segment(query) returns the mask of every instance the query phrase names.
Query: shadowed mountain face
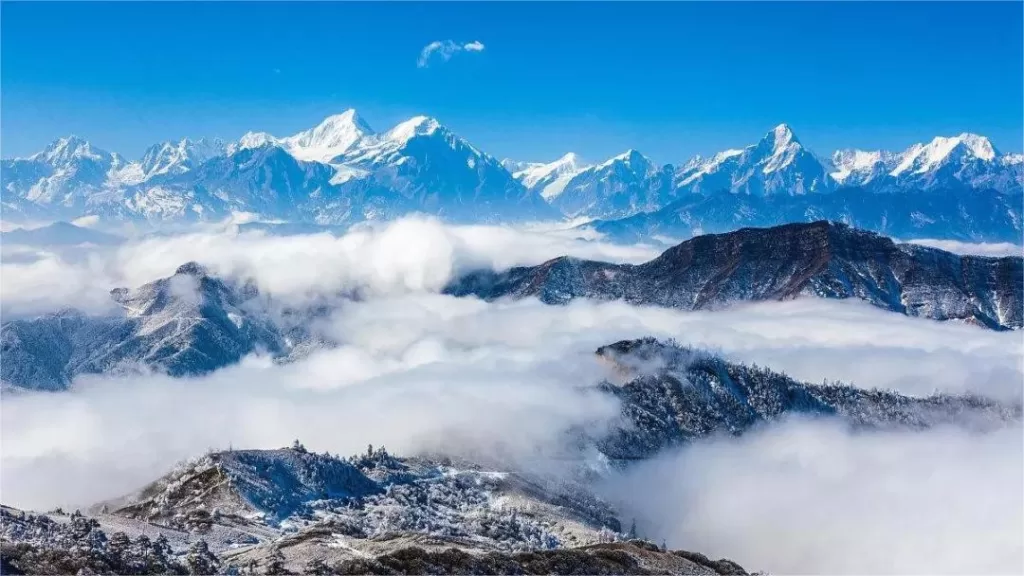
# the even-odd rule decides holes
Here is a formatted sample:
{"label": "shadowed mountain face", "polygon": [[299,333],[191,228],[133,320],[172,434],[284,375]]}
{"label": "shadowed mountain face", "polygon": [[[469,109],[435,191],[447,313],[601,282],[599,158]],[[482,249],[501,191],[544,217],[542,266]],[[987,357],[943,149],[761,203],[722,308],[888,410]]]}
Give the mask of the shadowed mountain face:
{"label": "shadowed mountain face", "polygon": [[683,239],[702,234],[727,232],[746,227],[769,227],[787,223],[808,222],[825,219],[847,223],[855,227],[902,239],[942,238],[974,242],[986,241],[1021,243],[1021,213],[1022,197],[1020,192],[1005,192],[959,187],[948,187],[926,193],[883,193],[858,187],[840,189],[828,194],[759,196],[744,194],[688,194],[653,211],[618,219],[606,219],[584,225],[602,234],[607,239],[622,243],[653,242],[663,238]]}
{"label": "shadowed mountain face", "polygon": [[259,350],[275,354],[284,352],[286,347],[283,336],[265,314],[259,303],[258,293],[253,286],[236,286],[210,275],[199,265],[191,263],[180,266],[174,275],[145,285],[135,290],[119,289],[112,291],[112,297],[122,308],[122,313],[108,317],[92,317],[71,310],[36,318],[5,322],[0,330],[3,358],[0,377],[5,385],[50,390],[64,389],[76,375],[125,372],[144,367],[177,376],[202,374],[238,361],[246,354]]}
{"label": "shadowed mountain face", "polygon": [[837,417],[855,428],[885,428],[894,427],[918,429],[947,424],[987,427],[1021,419],[1021,406],[969,395],[937,395],[919,398],[886,391],[863,389],[841,384],[816,385],[800,382],[768,369],[729,362],[708,353],[649,338],[617,342],[597,349],[598,358],[610,363],[621,383],[605,382],[601,389],[618,397],[621,402],[624,425],[598,441],[599,449],[611,459],[632,460],[647,458],[666,448],[718,433],[737,435],[766,422],[792,416]]}
{"label": "shadowed mountain face", "polygon": [[561,304],[580,297],[601,300],[621,299],[633,304],[664,306],[689,310],[717,308],[736,301],[784,300],[802,296],[834,298],[859,298],[886,310],[938,320],[960,320],[996,329],[1013,329],[1022,327],[1022,286],[1024,271],[1021,257],[997,258],[962,256],[931,248],[897,243],[883,236],[823,221],[806,224],[794,224],[762,229],[744,229],[726,234],[701,236],[674,246],[652,261],[639,265],[620,265],[561,257],[533,267],[517,267],[501,273],[485,271],[468,274],[450,284],[445,291],[456,296],[473,295],[486,299],[536,297],[549,304]]}

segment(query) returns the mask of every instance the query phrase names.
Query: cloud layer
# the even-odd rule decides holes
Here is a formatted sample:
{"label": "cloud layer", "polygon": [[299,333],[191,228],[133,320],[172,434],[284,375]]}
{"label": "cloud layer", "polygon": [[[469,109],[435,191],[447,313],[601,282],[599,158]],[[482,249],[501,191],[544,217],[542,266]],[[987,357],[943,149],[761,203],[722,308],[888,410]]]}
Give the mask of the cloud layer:
{"label": "cloud layer", "polygon": [[[298,302],[359,288],[365,299],[341,301],[321,329],[341,345],[284,365],[256,356],[205,377],[173,380],[162,375],[82,378],[65,394],[5,394],[0,409],[0,474],[4,503],[24,507],[79,506],[132,491],[167,471],[176,462],[214,447],[281,447],[298,438],[313,450],[345,454],[382,444],[401,454],[425,450],[494,455],[538,467],[563,447],[567,429],[584,426],[597,434],[617,418],[619,405],[585,387],[608,375],[592,353],[597,347],[620,339],[652,335],[708,348],[734,360],[759,363],[807,381],[838,380],[918,394],[971,391],[1019,400],[1023,368],[1020,335],[900,316],[859,303],[811,299],[744,305],[717,312],[690,312],[581,301],[557,308],[532,300],[490,303],[437,293],[453,274],[472,267],[534,264],[561,254],[623,262],[647,261],[657,250],[582,241],[556,230],[445,226],[433,220],[409,219],[335,236],[324,234],[284,237],[210,230],[136,240],[114,248],[43,251],[5,247],[0,278],[4,314],[73,305],[99,311],[108,307],[110,287],[138,285],[169,274],[184,261],[197,260],[222,275],[251,279],[276,298]],[[634,516],[646,536],[774,572],[941,572],[1020,571],[1020,429],[973,437],[960,429],[898,434],[855,434],[831,424],[792,422],[737,440],[712,440],[635,468],[608,486],[610,496]]]}
{"label": "cloud layer", "polygon": [[970,243],[953,240],[929,239],[910,240],[910,243],[936,248],[958,254],[996,257],[1009,256],[1021,256],[1024,250],[1021,246],[1010,243]]}
{"label": "cloud layer", "polygon": [[697,550],[712,557],[729,557],[747,568],[782,574],[943,574],[1020,573],[1024,565],[1024,505],[1021,428],[1017,426],[984,435],[973,435],[961,429],[941,429],[915,433],[853,433],[834,423],[793,421],[736,439],[711,440],[643,464],[609,482],[605,491],[622,503],[626,517],[635,516],[640,534],[667,539],[669,546]]}
{"label": "cloud layer", "polygon": [[462,52],[466,52],[475,53],[482,52],[485,48],[484,44],[478,41],[462,43],[458,43],[452,40],[445,40],[431,42],[422,49],[416,65],[421,68],[428,67],[433,64],[447,62],[455,55]]}

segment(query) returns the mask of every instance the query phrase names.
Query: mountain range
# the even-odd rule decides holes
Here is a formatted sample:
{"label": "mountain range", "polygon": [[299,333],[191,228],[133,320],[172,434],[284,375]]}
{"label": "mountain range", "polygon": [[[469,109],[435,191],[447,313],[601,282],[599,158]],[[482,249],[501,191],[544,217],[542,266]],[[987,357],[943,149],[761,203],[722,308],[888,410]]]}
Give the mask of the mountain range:
{"label": "mountain range", "polygon": [[[744,301],[782,300],[799,297],[856,298],[888,311],[935,320],[965,322],[996,330],[1018,329],[1024,325],[1024,258],[963,256],[924,246],[895,243],[890,238],[832,223],[818,222],[697,237],[667,250],[655,259],[641,265],[622,265],[560,257],[536,266],[471,271],[452,280],[444,291],[454,296],[476,296],[485,299],[535,297],[548,304],[561,304],[576,298],[603,300],[622,299],[633,304],[661,306],[691,310],[717,308]],[[79,375],[151,369],[175,376],[203,374],[234,363],[252,352],[263,352],[284,361],[333,343],[312,329],[313,321],[331,310],[323,303],[306,309],[282,308],[253,284],[218,278],[198,263],[180,265],[175,274],[134,289],[118,288],[110,293],[117,313],[93,316],[70,309],[31,318],[7,319],[0,327],[0,382],[6,387],[63,391]]]}
{"label": "mountain range", "polygon": [[262,132],[248,132],[236,141],[200,139],[155,144],[134,162],[75,136],[63,137],[32,157],[2,160],[2,203],[5,221],[76,218],[87,214],[110,220],[217,220],[238,212],[252,213],[263,219],[325,225],[345,225],[423,211],[453,222],[513,222],[583,218],[600,220],[593,227],[617,240],[653,239],[662,234],[679,238],[751,225],[768,225],[825,218],[902,237],[930,237],[1020,242],[1024,155],[1000,153],[987,138],[967,133],[916,144],[901,152],[840,150],[823,159],[806,148],[786,123],[775,127],[754,144],[675,164],[658,165],[635,149],[593,165],[570,153],[551,163],[499,161],[431,118],[419,116],[377,133],[352,109],[292,136],[278,137]]}

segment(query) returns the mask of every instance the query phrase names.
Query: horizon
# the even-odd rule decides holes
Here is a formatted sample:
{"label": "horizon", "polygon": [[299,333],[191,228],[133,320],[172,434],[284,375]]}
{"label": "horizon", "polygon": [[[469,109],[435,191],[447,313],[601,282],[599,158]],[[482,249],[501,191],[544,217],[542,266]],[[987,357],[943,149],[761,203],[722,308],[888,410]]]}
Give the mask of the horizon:
{"label": "horizon", "polygon": [[[987,136],[1001,153],[1024,152],[1024,73],[1022,4],[932,4],[925,19],[914,4],[750,4],[737,14],[734,5],[685,4],[601,5],[448,5],[278,4],[4,4],[0,58],[3,158],[29,156],[60,137],[76,134],[103,149],[136,159],[153,143],[206,137],[233,141],[250,130],[285,136],[310,128],[328,116],[353,107],[378,132],[414,115],[427,114],[495,158],[547,163],[570,152],[595,162],[634,148],[662,165],[753,144],[778,123],[787,123],[807,148],[823,156],[842,148],[900,151],[935,137],[972,133]],[[253,42],[252,31],[272,26],[273,40]],[[144,23],[157,19],[168,25],[157,31]]]}

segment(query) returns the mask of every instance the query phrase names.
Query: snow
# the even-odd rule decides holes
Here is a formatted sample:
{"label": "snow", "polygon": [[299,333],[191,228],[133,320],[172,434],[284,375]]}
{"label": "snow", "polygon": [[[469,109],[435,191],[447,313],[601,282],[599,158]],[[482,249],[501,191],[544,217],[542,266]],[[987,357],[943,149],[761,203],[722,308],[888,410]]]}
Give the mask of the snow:
{"label": "snow", "polygon": [[244,134],[235,145],[229,148],[229,153],[233,153],[240,150],[258,148],[268,144],[277,144],[278,140],[273,136],[265,132],[253,132],[251,131]]}
{"label": "snow", "polygon": [[867,173],[857,184],[862,184],[870,180],[873,175],[871,173],[877,165],[890,161],[893,155],[884,151],[867,151],[856,149],[850,150],[839,150],[834,153],[832,159],[836,170],[828,174],[839,183],[844,183],[851,175]]}
{"label": "snow", "polygon": [[932,171],[949,159],[953,152],[960,148],[966,156],[976,158],[983,161],[990,162],[996,158],[997,154],[988,138],[970,133],[963,133],[958,136],[952,137],[937,137],[927,144],[915,144],[905,151],[899,164],[891,171],[890,175],[897,176],[909,172],[915,174],[922,174]]}
{"label": "snow", "polygon": [[530,163],[523,169],[513,173],[513,177],[518,180],[529,189],[539,189],[541,196],[546,200],[550,200],[561,194],[569,182],[578,174],[589,168],[576,154],[569,152],[554,162],[548,163]]}
{"label": "snow", "polygon": [[295,157],[300,160],[326,163],[356,146],[364,137],[373,134],[372,130],[358,115],[354,109],[349,109],[342,113],[330,116],[313,128],[280,140],[281,144]]}
{"label": "snow", "polygon": [[332,164],[332,166],[335,170],[335,174],[330,181],[331,184],[339,185],[354,179],[366,178],[370,173],[369,171],[342,164]]}
{"label": "snow", "polygon": [[417,116],[397,125],[388,132],[385,137],[388,140],[404,143],[416,136],[431,134],[440,128],[440,124],[435,119],[424,116]]}

